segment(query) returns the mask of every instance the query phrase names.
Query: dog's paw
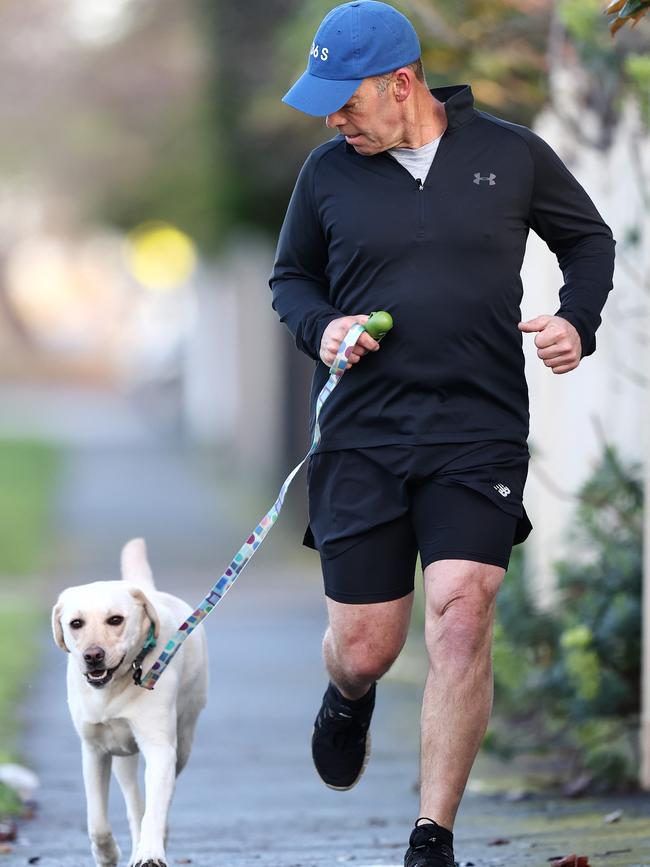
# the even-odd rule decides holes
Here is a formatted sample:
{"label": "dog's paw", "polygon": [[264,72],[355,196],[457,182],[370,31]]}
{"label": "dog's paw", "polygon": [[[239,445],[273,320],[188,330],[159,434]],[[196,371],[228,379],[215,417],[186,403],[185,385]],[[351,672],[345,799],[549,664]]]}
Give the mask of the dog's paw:
{"label": "dog's paw", "polygon": [[91,834],[91,846],[94,859],[97,867],[117,867],[121,853],[111,832],[98,834],[99,833]]}
{"label": "dog's paw", "polygon": [[147,860],[140,860],[136,862],[130,867],[167,867],[166,863],[160,859],[149,859]]}

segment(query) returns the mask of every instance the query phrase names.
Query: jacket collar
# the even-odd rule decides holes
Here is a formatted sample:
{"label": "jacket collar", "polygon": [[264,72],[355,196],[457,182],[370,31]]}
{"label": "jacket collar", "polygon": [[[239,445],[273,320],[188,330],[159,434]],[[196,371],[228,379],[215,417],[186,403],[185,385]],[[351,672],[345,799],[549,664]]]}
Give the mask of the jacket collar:
{"label": "jacket collar", "polygon": [[[432,87],[429,92],[439,101],[443,103],[448,121],[448,129],[452,130],[462,127],[472,120],[477,114],[474,104],[474,97],[470,85],[466,84]],[[345,150],[349,153],[356,153],[353,147],[346,143]]]}
{"label": "jacket collar", "polygon": [[463,126],[475,117],[474,99],[470,85],[465,84],[438,87],[430,89],[431,94],[438,100],[443,103],[447,117],[449,129],[454,129]]}

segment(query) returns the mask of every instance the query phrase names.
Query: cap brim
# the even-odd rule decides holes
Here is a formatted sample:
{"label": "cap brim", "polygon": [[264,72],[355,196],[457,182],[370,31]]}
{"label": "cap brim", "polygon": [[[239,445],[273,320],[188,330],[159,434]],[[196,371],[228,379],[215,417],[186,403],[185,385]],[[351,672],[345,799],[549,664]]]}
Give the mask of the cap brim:
{"label": "cap brim", "polygon": [[300,111],[313,116],[326,116],[339,110],[348,100],[360,85],[361,81],[356,79],[350,80],[336,80],[321,78],[313,75],[306,71],[295,83],[285,95],[281,101]]}

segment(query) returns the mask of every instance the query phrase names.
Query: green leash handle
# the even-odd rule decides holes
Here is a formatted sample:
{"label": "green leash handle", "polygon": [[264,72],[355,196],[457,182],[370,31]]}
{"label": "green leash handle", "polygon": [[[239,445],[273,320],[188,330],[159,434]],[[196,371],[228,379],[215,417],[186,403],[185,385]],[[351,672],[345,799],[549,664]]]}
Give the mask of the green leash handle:
{"label": "green leash handle", "polygon": [[371,313],[369,318],[363,327],[376,341],[381,341],[383,338],[393,326],[393,320],[391,315],[385,311],[376,311]]}

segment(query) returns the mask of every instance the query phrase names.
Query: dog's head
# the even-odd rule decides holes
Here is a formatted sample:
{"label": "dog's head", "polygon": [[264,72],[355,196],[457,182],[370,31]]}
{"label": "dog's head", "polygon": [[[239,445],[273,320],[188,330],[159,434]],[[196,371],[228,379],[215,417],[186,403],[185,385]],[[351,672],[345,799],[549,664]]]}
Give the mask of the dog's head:
{"label": "dog's head", "polygon": [[158,638],[159,620],[154,606],[142,590],[124,581],[99,581],[92,583],[68,588],[62,592],[52,611],[52,628],[56,643],[71,654],[88,684],[96,688],[105,687],[117,675],[126,674],[131,664],[142,648],[149,632],[150,624],[154,626],[154,635]]}

